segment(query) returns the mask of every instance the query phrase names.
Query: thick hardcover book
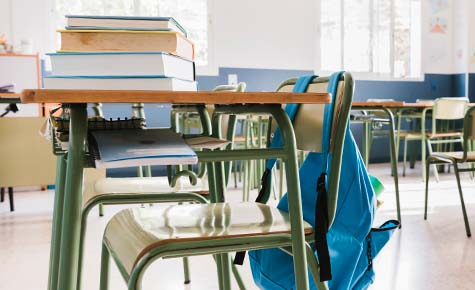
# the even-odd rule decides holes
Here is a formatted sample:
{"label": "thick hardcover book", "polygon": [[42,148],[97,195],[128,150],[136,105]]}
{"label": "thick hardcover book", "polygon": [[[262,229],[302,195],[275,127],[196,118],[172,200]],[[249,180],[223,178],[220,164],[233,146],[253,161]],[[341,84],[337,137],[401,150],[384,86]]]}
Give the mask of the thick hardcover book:
{"label": "thick hardcover book", "polygon": [[195,71],[193,62],[167,53],[155,52],[83,52],[79,53],[52,53],[48,54],[51,60],[52,68],[52,75],[67,76],[145,76],[160,76],[176,78],[192,81],[195,81]]}
{"label": "thick hardcover book", "polygon": [[167,52],[184,58],[190,60],[194,60],[194,44],[180,33],[171,31],[144,31],[122,30],[58,30],[61,34],[61,47],[60,52],[127,52],[131,51],[136,52]]}
{"label": "thick hardcover book", "polygon": [[183,80],[175,78],[168,78],[161,76],[77,76],[49,76],[44,78],[44,88],[49,89],[80,89],[103,90],[151,90],[174,91],[197,91],[197,83],[193,81]]}
{"label": "thick hardcover book", "polygon": [[185,35],[187,34],[184,28],[172,17],[147,17],[125,16],[104,16],[82,15],[66,15],[67,21],[67,29],[111,29],[134,30],[166,30],[179,32]]}
{"label": "thick hardcover book", "polygon": [[89,147],[92,154],[95,158],[95,162],[96,168],[112,168],[155,165],[169,165],[196,164],[198,161],[197,155],[178,133],[176,133],[169,129],[139,129],[137,130],[127,130],[95,131],[91,132],[89,140]]}

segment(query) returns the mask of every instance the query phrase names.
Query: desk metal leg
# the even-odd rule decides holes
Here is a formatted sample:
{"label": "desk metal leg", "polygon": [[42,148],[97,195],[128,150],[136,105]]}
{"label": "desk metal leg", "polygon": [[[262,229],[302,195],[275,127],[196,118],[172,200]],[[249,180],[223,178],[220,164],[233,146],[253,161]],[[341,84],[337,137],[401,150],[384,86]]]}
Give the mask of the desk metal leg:
{"label": "desk metal leg", "polygon": [[400,228],[401,226],[401,220],[400,203],[399,188],[398,181],[397,158],[395,139],[394,132],[395,127],[394,126],[394,118],[393,114],[389,109],[385,108],[384,109],[384,110],[387,114],[389,118],[389,122],[390,130],[389,129],[390,136],[391,158],[391,162],[392,172],[394,180],[396,197],[397,214],[397,218],[400,223]]}
{"label": "desk metal leg", "polygon": [[[224,162],[215,162],[215,175],[216,191],[215,193],[217,202],[225,202],[226,185],[225,184],[225,166]],[[218,254],[221,268],[220,272],[222,276],[220,280],[221,280],[223,290],[231,290],[231,263],[229,253],[224,253],[222,254]],[[224,221],[225,223],[228,221]]]}
{"label": "desk metal leg", "polygon": [[52,232],[50,252],[49,268],[48,289],[51,290],[56,290],[58,281],[59,251],[59,247],[61,239],[61,228],[63,212],[64,196],[64,184],[66,173],[66,162],[65,155],[57,156],[57,167],[55,188],[54,199],[54,204],[52,226]]}
{"label": "desk metal leg", "polygon": [[363,160],[368,170],[369,168],[369,162],[370,152],[371,140],[370,136],[371,132],[371,127],[372,123],[371,123],[367,121],[363,122]]}
{"label": "desk metal leg", "polygon": [[297,155],[296,142],[291,122],[287,114],[279,107],[279,110],[275,110],[273,114],[278,124],[282,134],[287,157],[285,164],[287,187],[289,193],[288,198],[289,210],[291,227],[292,245],[294,268],[294,272],[297,290],[308,290],[309,288],[306,251],[303,224],[303,215],[301,206],[300,186],[299,179]]}
{"label": "desk metal leg", "polygon": [[69,147],[68,159],[66,171],[66,175],[64,197],[64,209],[61,236],[60,251],[59,276],[58,289],[65,290],[75,290],[77,281],[79,252],[80,227],[81,217],[83,172],[85,153],[85,144],[87,132],[87,117],[86,104],[73,104],[71,107],[70,128]]}

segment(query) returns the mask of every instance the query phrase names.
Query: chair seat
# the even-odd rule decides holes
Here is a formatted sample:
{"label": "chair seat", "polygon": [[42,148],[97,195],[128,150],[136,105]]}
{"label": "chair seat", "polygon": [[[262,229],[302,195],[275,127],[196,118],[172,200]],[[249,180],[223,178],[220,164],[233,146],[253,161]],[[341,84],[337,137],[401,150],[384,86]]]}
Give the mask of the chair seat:
{"label": "chair seat", "polygon": [[196,136],[194,137],[189,137],[185,138],[185,142],[191,147],[194,149],[208,149],[213,150],[218,148],[222,148],[226,146],[230,143],[230,141],[213,137],[209,136]]}
{"label": "chair seat", "polygon": [[[237,143],[243,143],[247,140],[245,136],[238,135],[240,136],[234,136],[234,142]],[[261,138],[263,142],[265,142],[267,141],[267,137],[266,136],[262,136]],[[258,142],[259,139],[258,136],[254,136],[254,138],[252,138],[252,140]],[[251,140],[251,138],[247,139],[250,140]]]}
{"label": "chair seat", "polygon": [[[439,138],[458,137],[462,137],[462,133],[460,132],[456,132],[438,133],[434,133],[428,132],[430,133],[426,133],[427,138]],[[406,139],[411,140],[418,140],[422,139],[422,134],[419,132],[408,132],[406,136]]]}
{"label": "chair seat", "polygon": [[[116,214],[109,223],[105,231],[104,240],[116,261],[130,274],[132,270],[141,257],[155,248],[171,243],[230,238],[259,236],[290,233],[290,225],[288,213],[273,207],[257,203],[247,202],[243,203],[186,204],[182,205],[154,206],[156,207],[127,209]],[[304,222],[305,234],[311,234],[313,230],[310,224]]]}
{"label": "chair seat", "polygon": [[[433,152],[430,159],[442,161],[446,161],[447,159],[456,160],[454,161],[459,162],[463,161],[463,151],[459,151],[455,152]],[[473,152],[467,152],[467,162],[475,162],[475,151]]]}
{"label": "chair seat", "polygon": [[379,122],[384,123],[389,122],[389,119],[384,117],[376,116],[373,114],[369,115],[359,114],[353,114],[350,116],[350,120],[354,122]]}
{"label": "chair seat", "polygon": [[100,195],[115,194],[148,193],[164,193],[187,192],[193,192],[203,194],[208,194],[209,192],[207,181],[207,177],[202,178],[198,178],[196,185],[191,185],[187,177],[180,177],[177,181],[175,187],[170,187],[167,176],[162,176],[158,177],[143,177],[121,178],[103,178],[96,181],[93,187],[93,191],[87,194],[84,199],[84,205],[92,199]]}

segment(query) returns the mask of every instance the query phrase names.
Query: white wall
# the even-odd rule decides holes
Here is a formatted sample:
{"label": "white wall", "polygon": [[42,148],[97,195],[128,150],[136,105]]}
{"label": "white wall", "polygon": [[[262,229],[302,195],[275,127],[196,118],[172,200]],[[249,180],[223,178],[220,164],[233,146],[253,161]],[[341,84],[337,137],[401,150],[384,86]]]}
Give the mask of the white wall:
{"label": "white wall", "polygon": [[[421,45],[422,51],[421,57],[422,59],[422,71],[425,73],[452,73],[453,69],[452,46],[452,1],[449,1],[449,6],[448,11],[445,11],[437,13],[433,13],[430,3],[434,1],[428,0],[421,0],[422,10],[422,16],[421,29],[422,41]],[[447,31],[444,33],[431,33],[431,21],[438,16],[447,22]]]}
{"label": "white wall", "polygon": [[468,4],[467,12],[469,16],[468,19],[468,50],[469,68],[469,72],[474,73],[475,73],[475,17],[473,17],[473,12],[475,12],[475,1],[471,0],[467,0]]}
{"label": "white wall", "polygon": [[[238,1],[226,0],[214,0],[212,29],[214,29],[214,60],[217,67],[301,69],[317,69],[318,43],[318,0],[242,0]],[[449,0],[450,6],[445,16],[449,30],[444,34],[430,33],[431,16],[430,0],[422,0],[422,70],[426,73],[445,73],[462,72],[463,65],[467,60],[458,59],[457,52],[464,47],[469,47],[464,56],[472,60],[471,70],[475,72],[475,57],[467,57],[475,53],[475,17],[460,17],[461,13],[468,13],[475,10],[475,0]],[[53,0],[0,0],[0,34],[5,33],[17,44],[23,39],[31,38],[37,50],[43,53],[53,51],[56,47],[53,23]]]}
{"label": "white wall", "polygon": [[467,6],[469,1],[467,0],[453,0],[453,12],[452,10],[453,19],[452,41],[453,47],[453,73],[463,73],[467,72],[469,61],[468,53],[469,23]]}
{"label": "white wall", "polygon": [[10,0],[0,0],[0,35],[5,34],[8,39],[10,38],[11,32],[11,28],[10,24],[11,20],[11,9]]}
{"label": "white wall", "polygon": [[56,47],[53,23],[51,20],[53,16],[53,6],[54,0],[0,0],[0,34],[5,33],[12,44],[18,46],[23,39],[28,39],[33,41],[33,46],[37,52],[44,53],[53,51]]}

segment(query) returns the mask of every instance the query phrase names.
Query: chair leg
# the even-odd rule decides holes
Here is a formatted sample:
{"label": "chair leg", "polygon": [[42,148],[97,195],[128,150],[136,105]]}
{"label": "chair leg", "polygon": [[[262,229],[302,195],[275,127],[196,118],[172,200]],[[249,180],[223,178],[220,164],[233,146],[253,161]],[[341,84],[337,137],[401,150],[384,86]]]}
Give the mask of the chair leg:
{"label": "chair leg", "polygon": [[461,186],[459,173],[458,166],[456,162],[453,163],[454,167],[454,172],[456,176],[457,182],[460,198],[462,209],[465,226],[467,237],[471,237],[471,233],[468,219],[465,206],[462,189]]}
{"label": "chair leg", "polygon": [[223,257],[221,258],[222,276],[223,274],[222,280],[223,290],[231,290],[231,276],[230,278],[231,270],[231,262],[230,258],[229,253],[222,253],[224,254],[219,254]]}
{"label": "chair leg", "polygon": [[184,284],[190,284],[191,280],[190,278],[189,261],[188,257],[183,257],[183,261],[184,277]]}
{"label": "chair leg", "polygon": [[308,263],[308,267],[310,271],[313,278],[315,284],[319,290],[328,290],[328,287],[326,283],[320,281],[319,272],[319,267],[318,262],[311,247],[307,242],[306,245],[306,252]]}
{"label": "chair leg", "polygon": [[237,173],[238,169],[237,162],[235,161],[232,162],[233,170],[234,184],[234,188],[237,188],[238,187],[238,183],[237,179],[238,171]]}
{"label": "chair leg", "polygon": [[109,275],[110,255],[108,250],[104,243],[102,246],[101,260],[100,281],[100,290],[108,290],[109,283]]}
{"label": "chair leg", "polygon": [[101,217],[105,216],[104,215],[104,206],[103,204],[99,204],[98,209],[100,218]]}
{"label": "chair leg", "polygon": [[10,207],[10,211],[13,212],[14,210],[14,198],[13,193],[14,195],[13,188],[14,187],[8,187],[8,191]]}
{"label": "chair leg", "polygon": [[234,263],[231,263],[231,267],[232,273],[240,290],[246,290],[246,287],[244,282],[239,272],[239,271]]}
{"label": "chair leg", "polygon": [[370,124],[369,122],[365,122],[363,126],[363,156],[364,162],[367,168],[368,168],[369,164],[370,140],[369,141],[370,129]]}
{"label": "chair leg", "polygon": [[216,264],[217,274],[218,278],[218,282],[219,290],[223,290],[223,283],[222,262],[221,264],[222,256],[219,254],[215,254],[214,257]]}
{"label": "chair leg", "polygon": [[[437,167],[434,163],[432,166],[434,171],[434,176],[436,180],[436,182],[439,182],[438,168]],[[432,146],[429,139],[426,139],[427,143],[428,156],[431,156],[433,152],[432,150]]]}
{"label": "chair leg", "polygon": [[284,182],[285,169],[284,162],[281,158],[279,162],[280,162],[279,177],[279,199],[281,199],[283,197],[284,193],[284,189],[283,187],[284,185],[283,180]]}
{"label": "chair leg", "polygon": [[79,247],[78,268],[77,285],[76,289],[79,290],[81,289],[82,277],[82,268],[84,256],[85,236],[87,228],[87,218],[90,211],[90,208],[85,208],[81,213],[81,228],[79,240]]}
{"label": "chair leg", "polygon": [[429,172],[430,162],[429,158],[426,162],[425,173],[426,178],[425,179],[425,201],[424,216],[424,220],[427,220],[428,199],[428,195],[429,177]]}
{"label": "chair leg", "polygon": [[0,202],[4,202],[5,196],[5,188],[1,187],[3,188],[0,188]]}
{"label": "chair leg", "polygon": [[406,137],[404,141],[403,159],[403,169],[402,176],[405,176],[406,174],[406,168],[407,152],[407,145],[408,141]]}
{"label": "chair leg", "polygon": [[[231,267],[232,273],[240,290],[246,290],[246,287],[244,282],[240,274],[238,269],[234,263],[231,263]],[[218,266],[219,265],[218,262],[221,258],[219,258],[217,254],[212,256],[217,266],[218,274],[218,276],[220,288],[223,287],[222,276],[222,271],[221,267]]]}

